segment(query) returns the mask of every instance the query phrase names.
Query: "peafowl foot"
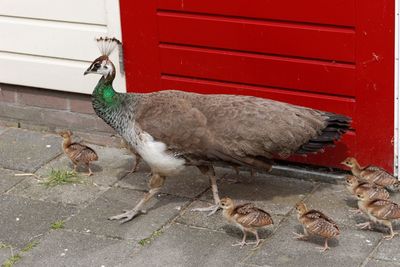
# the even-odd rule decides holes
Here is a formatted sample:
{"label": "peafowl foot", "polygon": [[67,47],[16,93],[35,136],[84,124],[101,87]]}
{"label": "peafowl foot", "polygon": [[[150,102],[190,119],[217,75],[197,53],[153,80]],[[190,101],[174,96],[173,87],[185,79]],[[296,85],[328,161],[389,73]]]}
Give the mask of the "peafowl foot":
{"label": "peafowl foot", "polygon": [[190,210],[192,211],[196,211],[205,212],[210,211],[207,216],[210,216],[216,213],[220,207],[219,205],[213,205],[209,207],[199,208],[195,208]]}
{"label": "peafowl foot", "polygon": [[124,213],[114,216],[110,217],[109,220],[119,220],[121,224],[125,223],[133,219],[137,216],[141,214],[147,213],[145,211],[127,210],[129,211],[124,211]]}

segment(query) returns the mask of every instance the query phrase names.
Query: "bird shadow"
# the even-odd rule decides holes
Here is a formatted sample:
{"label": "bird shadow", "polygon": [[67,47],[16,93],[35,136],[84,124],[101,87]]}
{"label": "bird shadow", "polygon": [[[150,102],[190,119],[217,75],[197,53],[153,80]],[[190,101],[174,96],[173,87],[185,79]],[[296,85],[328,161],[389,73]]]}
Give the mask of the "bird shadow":
{"label": "bird shadow", "polygon": [[[300,241],[307,242],[323,246],[324,244],[324,240],[326,240],[322,237],[321,237],[314,235],[310,235],[307,239],[303,240],[297,240]],[[328,241],[330,247],[336,247],[339,245],[339,241],[337,238],[333,238]],[[292,228],[294,228],[294,232],[300,234],[304,234],[303,229],[304,228],[300,225],[297,225]],[[293,237],[294,239],[296,238],[294,237]]]}
{"label": "bird shadow", "polygon": [[[103,169],[100,165],[91,163],[90,166],[91,169],[93,173],[99,173],[103,171]],[[83,164],[79,164],[76,170],[79,174],[80,173],[88,172],[88,168]],[[73,164],[72,163],[68,163],[68,167],[72,169],[74,168]]]}
{"label": "bird shadow", "polygon": [[[237,238],[242,238],[243,236],[243,234],[241,230],[237,227],[227,224],[227,225],[222,226],[221,229],[227,234],[232,237]],[[265,239],[272,235],[273,231],[271,229],[267,228],[261,228],[263,229],[258,229],[258,232],[260,239]],[[250,240],[254,239],[255,241],[255,237],[252,233],[248,233],[247,235],[247,239]]]}

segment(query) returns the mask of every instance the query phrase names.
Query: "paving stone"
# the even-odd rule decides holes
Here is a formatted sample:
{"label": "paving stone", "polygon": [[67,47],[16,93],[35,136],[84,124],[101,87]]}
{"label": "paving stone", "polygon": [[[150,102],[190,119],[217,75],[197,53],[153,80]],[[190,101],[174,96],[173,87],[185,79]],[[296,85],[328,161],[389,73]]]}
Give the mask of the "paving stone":
{"label": "paving stone", "polygon": [[66,204],[83,205],[88,203],[93,200],[101,194],[107,190],[107,188],[96,186],[91,182],[90,178],[82,177],[83,184],[71,184],[59,185],[52,187],[47,187],[41,183],[46,179],[39,180],[35,178],[29,177],[11,189],[8,193],[14,195],[21,196],[27,198],[44,201],[58,202]]}
{"label": "paving stone", "polygon": [[[212,216],[208,216],[208,212],[194,212],[190,209],[197,208],[206,207],[210,205],[209,203],[201,201],[195,201],[190,204],[183,214],[176,221],[182,224],[200,227],[218,231],[235,232],[239,236],[241,236],[241,232],[239,228],[230,224],[223,216],[221,210],[220,210]],[[264,230],[260,230],[260,237],[264,238],[270,234],[284,217],[280,215],[271,214],[274,222],[274,226],[270,226]],[[268,211],[268,203],[266,202],[264,203],[259,203],[258,207]]]}
{"label": "paving stone", "polygon": [[[314,183],[295,179],[267,175],[257,174],[251,182],[239,183],[235,183],[233,184],[223,180],[219,182],[218,188],[220,197],[228,196],[236,201],[253,202],[257,205],[264,208],[269,212],[279,215],[285,215],[301,200],[311,192],[315,185]],[[212,194],[209,190],[205,195],[201,197],[201,200],[213,202]]]}
{"label": "paving stone", "polygon": [[48,231],[52,223],[59,220],[64,220],[75,212],[74,208],[62,205],[44,202],[8,195],[0,195],[0,208],[1,212],[0,221],[0,242],[19,248],[23,247],[38,236]]}
{"label": "paving stone", "polygon": [[18,170],[26,172],[33,172],[41,166],[57,156],[62,152],[61,145],[61,139],[55,135],[46,134],[30,131],[10,128],[5,133],[0,136],[0,166],[5,167],[3,168]]}
{"label": "paving stone", "polygon": [[346,225],[357,229],[356,224],[362,222],[366,221],[368,219],[363,215],[356,215],[349,210],[353,208],[357,208],[357,202],[356,198],[352,197],[348,192],[344,185],[336,185],[330,184],[322,183],[318,188],[306,202],[307,206],[311,209],[317,209],[322,211],[332,218],[339,224]]}
{"label": "paving stone", "polygon": [[259,249],[245,262],[251,264],[260,265],[283,266],[287,267],[292,266],[359,266],[371,252],[378,243],[380,239],[380,234],[369,231],[358,231],[348,228],[341,228],[341,234],[338,240],[329,240],[330,250],[322,254],[316,247],[321,247],[324,243],[324,239],[315,236],[308,241],[295,240],[293,232],[302,233],[302,228],[293,214],[285,221],[271,237],[267,239]]}
{"label": "paving stone", "polygon": [[[125,154],[123,150],[92,145],[91,147],[96,150],[99,156],[99,160],[92,167],[94,174],[90,178],[84,175],[87,171],[84,166],[78,169],[78,177],[84,182],[81,184],[69,184],[52,187],[47,187],[40,183],[40,181],[34,178],[27,179],[12,189],[10,193],[13,194],[31,198],[79,205],[87,203],[96,197],[107,189],[119,179],[126,174],[131,157]],[[74,168],[67,156],[63,156],[45,165],[35,173],[46,180],[52,169],[57,170],[69,170]]]}
{"label": "paving stone", "polygon": [[181,225],[175,224],[168,229],[160,236],[154,240],[150,245],[146,246],[131,258],[126,261],[122,266],[206,266],[210,267],[217,266],[233,266],[248,254],[252,247],[239,248],[231,246],[231,244],[238,242],[237,236],[232,236],[225,234],[202,229],[196,229]]}
{"label": "paving stone", "polygon": [[[115,148],[92,145],[88,145],[96,151],[99,157],[99,160],[91,163],[91,168],[94,174],[90,178],[98,185],[106,186],[110,186],[127,174],[129,170],[132,163],[133,159],[130,155],[127,155],[127,152],[123,150]],[[52,169],[60,169],[73,170],[73,164],[65,154],[62,157],[45,165],[35,173],[41,176],[47,176]],[[77,170],[79,175],[84,176],[88,171],[86,167],[80,165]]]}
{"label": "paving stone", "polygon": [[366,263],[365,267],[398,267],[400,266],[400,262],[395,262],[385,261],[373,259],[371,259]]}
{"label": "paving stone", "polygon": [[87,207],[82,210],[79,214],[66,223],[67,228],[76,230],[82,232],[90,232],[105,236],[127,239],[132,239],[138,241],[149,236],[156,230],[160,228],[173,218],[178,215],[182,206],[186,204],[188,200],[183,198],[166,195],[161,195],[150,200],[146,206],[148,212],[137,217],[131,221],[121,225],[118,221],[111,221],[106,218],[119,214],[124,210],[132,209],[139,201],[143,196],[143,192],[133,190],[117,188],[112,188],[103,194]]}
{"label": "paving stone", "polygon": [[0,264],[5,262],[8,258],[12,256],[11,249],[9,248],[1,248],[0,251]]}
{"label": "paving stone", "polygon": [[1,134],[7,130],[7,128],[5,127],[0,126],[0,134]]}
{"label": "paving stone", "polygon": [[[400,264],[400,256],[399,252],[400,242],[400,237],[396,235],[393,239],[389,240],[382,240],[381,244],[379,246],[372,256],[374,258],[379,260],[390,261],[395,261]],[[398,228],[400,227],[395,227]]]}
{"label": "paving stone", "polygon": [[26,177],[16,176],[15,175],[16,173],[20,173],[17,171],[13,171],[4,169],[0,169],[0,193],[6,192],[8,190],[12,187],[17,184],[25,178]]}
{"label": "paving stone", "polygon": [[139,245],[131,242],[116,240],[86,234],[74,233],[62,230],[52,231],[44,238],[40,242],[33,250],[23,254],[22,259],[15,266],[99,266],[116,266],[127,258],[131,258],[134,247]]}
{"label": "paving stone", "polygon": [[[166,181],[161,191],[161,192],[178,196],[193,198],[197,196],[201,193],[205,191],[210,185],[208,177],[205,175],[201,174],[199,170],[195,167],[188,167],[179,174],[174,176],[167,177]],[[148,186],[149,176],[150,171],[148,167],[141,167],[145,164],[141,164],[138,172],[129,175],[117,183],[120,187],[134,189],[144,190],[148,190]]]}

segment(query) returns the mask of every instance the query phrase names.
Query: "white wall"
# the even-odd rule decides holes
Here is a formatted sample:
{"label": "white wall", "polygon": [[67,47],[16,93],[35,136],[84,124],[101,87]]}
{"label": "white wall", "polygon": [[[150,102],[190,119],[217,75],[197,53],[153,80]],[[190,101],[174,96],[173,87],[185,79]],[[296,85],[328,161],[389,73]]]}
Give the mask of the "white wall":
{"label": "white wall", "polygon": [[[119,0],[0,0],[0,83],[7,83],[74,92],[91,93],[100,76],[94,75],[83,76],[83,72],[90,65],[91,61],[100,55],[95,40],[98,36],[107,36],[121,38],[119,7]],[[111,57],[117,68],[117,77],[115,83],[115,87],[118,91],[125,92],[125,81],[119,70],[118,51],[115,51]]]}

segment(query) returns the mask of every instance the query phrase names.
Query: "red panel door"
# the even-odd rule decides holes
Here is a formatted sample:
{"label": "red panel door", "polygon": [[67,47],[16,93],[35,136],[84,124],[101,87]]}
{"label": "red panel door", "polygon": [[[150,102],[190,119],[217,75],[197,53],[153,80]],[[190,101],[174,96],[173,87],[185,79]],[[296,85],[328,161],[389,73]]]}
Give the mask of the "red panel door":
{"label": "red panel door", "polygon": [[338,167],[340,161],[349,155],[357,157],[362,164],[374,163],[393,171],[394,155],[393,141],[394,125],[394,1],[358,0],[334,0],[330,1],[312,0],[299,1],[295,0],[163,0],[153,1],[121,0],[122,27],[128,92],[149,92],[167,89],[173,89],[214,94],[218,93],[252,95],[352,116],[354,130],[347,134],[335,148],[328,148],[324,154],[292,159],[300,162]]}

